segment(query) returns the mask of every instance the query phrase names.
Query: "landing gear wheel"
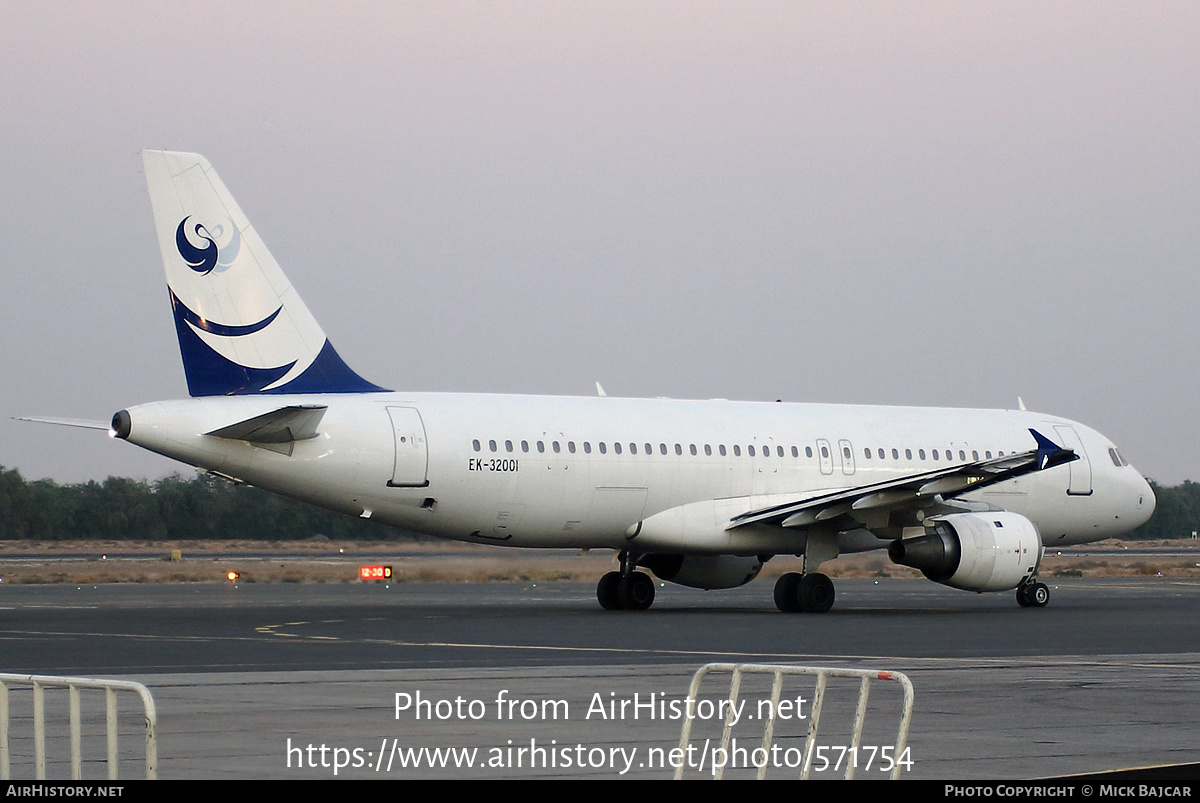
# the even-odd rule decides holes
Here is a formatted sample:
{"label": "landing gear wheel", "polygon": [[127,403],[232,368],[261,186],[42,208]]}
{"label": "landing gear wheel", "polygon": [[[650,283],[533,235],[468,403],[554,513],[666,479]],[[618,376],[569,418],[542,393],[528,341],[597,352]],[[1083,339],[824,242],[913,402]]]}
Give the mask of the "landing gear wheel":
{"label": "landing gear wheel", "polygon": [[1040,583],[1035,583],[1030,593],[1030,597],[1033,602],[1033,607],[1045,607],[1048,603],[1050,595],[1047,585]]}
{"label": "landing gear wheel", "polygon": [[833,606],[835,596],[834,584],[827,576],[817,573],[803,575],[798,584],[796,596],[800,611],[808,613],[825,613]]}
{"label": "landing gear wheel", "polygon": [[635,571],[620,579],[618,593],[621,607],[627,610],[645,610],[651,607],[655,596],[654,581],[650,576],[642,572]]}
{"label": "landing gear wheel", "polygon": [[597,598],[602,608],[606,610],[618,610],[622,608],[619,592],[621,577],[620,572],[613,571],[604,575],[597,584]]}
{"label": "landing gear wheel", "polygon": [[1024,607],[1045,607],[1048,603],[1050,595],[1048,587],[1045,584],[1038,582],[1026,584],[1018,587],[1016,596],[1018,604]]}
{"label": "landing gear wheel", "polygon": [[777,608],[781,611],[787,613],[800,612],[800,606],[797,591],[802,575],[795,572],[789,572],[779,577],[774,587],[774,601]]}

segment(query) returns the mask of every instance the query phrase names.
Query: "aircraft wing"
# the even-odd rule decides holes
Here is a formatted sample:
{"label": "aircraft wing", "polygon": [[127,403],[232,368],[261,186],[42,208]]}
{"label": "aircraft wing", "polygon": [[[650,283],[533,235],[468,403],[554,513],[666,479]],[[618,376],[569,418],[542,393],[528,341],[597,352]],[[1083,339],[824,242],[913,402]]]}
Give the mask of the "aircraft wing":
{"label": "aircraft wing", "polygon": [[1037,448],[996,458],[956,465],[843,490],[747,512],[733,518],[726,529],[733,529],[751,524],[766,524],[791,528],[798,528],[832,520],[844,515],[866,514],[888,508],[905,507],[924,507],[936,498],[948,499],[1001,482],[1080,459],[1074,451],[1060,447],[1035,430],[1029,429],[1037,444]]}

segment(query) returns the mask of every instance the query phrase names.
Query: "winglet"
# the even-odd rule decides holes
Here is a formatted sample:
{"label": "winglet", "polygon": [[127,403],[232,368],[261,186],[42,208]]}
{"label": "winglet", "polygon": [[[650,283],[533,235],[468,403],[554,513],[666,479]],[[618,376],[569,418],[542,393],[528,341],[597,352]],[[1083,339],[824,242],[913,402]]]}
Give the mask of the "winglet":
{"label": "winglet", "polygon": [[1037,452],[1035,460],[1035,470],[1041,470],[1077,459],[1077,455],[1072,451],[1061,447],[1031,427],[1029,431],[1033,436],[1037,444]]}

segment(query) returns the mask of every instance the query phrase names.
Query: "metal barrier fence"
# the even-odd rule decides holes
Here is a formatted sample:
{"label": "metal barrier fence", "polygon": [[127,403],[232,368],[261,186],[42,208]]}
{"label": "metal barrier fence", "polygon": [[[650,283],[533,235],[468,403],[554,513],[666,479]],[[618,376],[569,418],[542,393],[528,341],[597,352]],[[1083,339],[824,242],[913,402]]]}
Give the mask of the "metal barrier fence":
{"label": "metal barrier fence", "polygon": [[[857,768],[871,682],[875,680],[901,683],[903,694],[898,731],[890,752],[890,778],[897,779],[905,765],[907,741],[913,706],[913,687],[908,678],[900,672],[759,664],[732,664],[714,663],[703,666],[694,674],[689,690],[687,703],[689,711],[696,710],[702,681],[711,673],[731,673],[730,688],[718,755],[728,758],[731,738],[743,677],[748,674],[772,675],[770,701],[760,748],[755,751],[763,760],[751,762],[757,766],[757,780],[765,778],[775,736],[775,724],[780,705],[784,676],[816,676],[816,687],[807,718],[807,727],[801,763],[801,779],[809,779],[813,766],[814,753],[822,749],[817,747],[817,737],[828,678],[859,678],[859,694],[850,742],[837,758],[846,761],[845,779],[852,779]],[[687,753],[691,736],[693,717],[684,717],[679,746],[681,757]],[[714,762],[712,772],[714,779],[722,779],[727,763],[717,767]],[[675,780],[682,779],[685,766],[682,761],[676,765]]]}
{"label": "metal barrier fence", "polygon": [[118,691],[133,691],[140,697],[145,719],[145,778],[155,780],[157,767],[156,712],[152,696],[145,686],[136,682],[65,677],[11,674],[0,673],[0,780],[10,780],[10,686],[32,686],[32,717],[35,779],[44,781],[46,770],[46,735],[45,692],[46,688],[64,688],[68,690],[69,712],[71,780],[82,780],[82,721],[80,697],[80,689],[101,689],[105,691],[105,710],[108,780],[118,779],[118,724],[116,695]]}

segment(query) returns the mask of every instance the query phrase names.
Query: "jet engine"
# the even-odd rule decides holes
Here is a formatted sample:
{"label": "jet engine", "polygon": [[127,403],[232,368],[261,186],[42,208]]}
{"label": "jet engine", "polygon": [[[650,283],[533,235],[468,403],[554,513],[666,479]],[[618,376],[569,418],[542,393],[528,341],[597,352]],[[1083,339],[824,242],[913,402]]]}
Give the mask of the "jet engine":
{"label": "jet engine", "polygon": [[1036,528],[1030,520],[1016,513],[999,511],[955,514],[927,520],[927,535],[893,541],[887,550],[892,562],[921,570],[929,580],[959,589],[978,592],[1014,589],[1035,573],[1043,554],[1043,546]]}
{"label": "jet engine", "polygon": [[681,585],[705,590],[731,588],[741,586],[755,578],[763,566],[763,560],[757,557],[741,557],[729,555],[711,555],[649,554],[639,559],[638,564],[650,570],[661,579]]}

